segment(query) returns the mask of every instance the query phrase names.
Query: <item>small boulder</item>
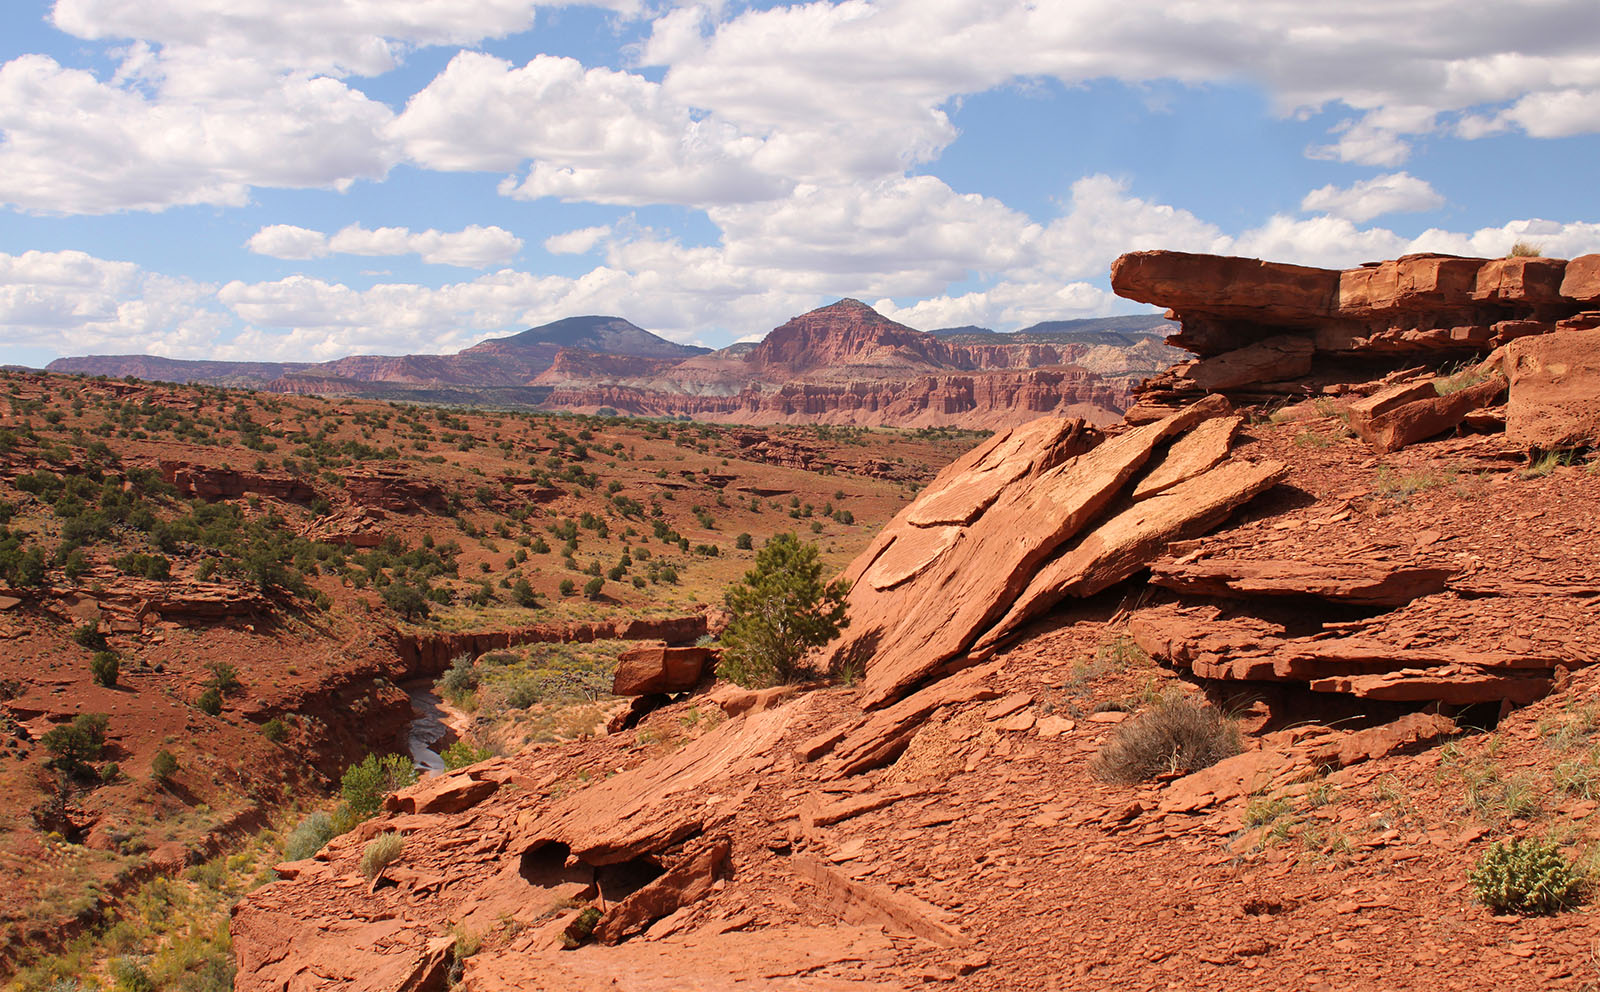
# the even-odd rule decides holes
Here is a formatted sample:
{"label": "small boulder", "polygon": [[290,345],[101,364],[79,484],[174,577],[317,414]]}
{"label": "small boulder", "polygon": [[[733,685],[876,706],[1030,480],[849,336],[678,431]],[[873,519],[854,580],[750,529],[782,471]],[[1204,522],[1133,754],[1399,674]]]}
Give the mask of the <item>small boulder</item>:
{"label": "small boulder", "polygon": [[639,696],[660,693],[674,693],[693,689],[701,681],[713,656],[712,649],[696,647],[668,647],[664,645],[644,645],[621,653],[613,682],[613,694],[625,696]]}
{"label": "small boulder", "polygon": [[1511,382],[1507,410],[1507,438],[1521,447],[1546,451],[1600,443],[1600,329],[1571,331],[1517,339],[1507,346],[1506,366]]}

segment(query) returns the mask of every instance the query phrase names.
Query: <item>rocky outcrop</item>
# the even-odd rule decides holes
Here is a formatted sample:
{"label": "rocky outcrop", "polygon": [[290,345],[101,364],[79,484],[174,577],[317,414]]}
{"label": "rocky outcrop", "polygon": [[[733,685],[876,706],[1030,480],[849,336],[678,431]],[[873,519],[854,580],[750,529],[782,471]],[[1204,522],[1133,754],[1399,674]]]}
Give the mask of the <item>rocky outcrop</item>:
{"label": "rocky outcrop", "polygon": [[444,488],[435,483],[421,479],[412,473],[397,469],[384,470],[380,469],[368,473],[346,476],[344,480],[345,494],[353,504],[399,513],[444,512],[449,509],[449,498]]}
{"label": "rocky outcrop", "polygon": [[[1279,463],[1231,461],[1213,465],[1186,452],[1174,452],[1172,442],[1206,420],[1228,412],[1220,397],[1099,444],[1099,435],[1080,421],[1044,418],[999,435],[947,468],[912,505],[896,517],[847,571],[851,627],[830,652],[833,664],[861,663],[866,668],[866,705],[884,705],[964,656],[985,657],[1034,618],[1069,596],[1087,597],[1138,572],[1171,541],[1202,534],[1283,476]],[[1141,490],[1139,475],[1149,466],[1165,481],[1159,491]],[[1185,464],[1188,471],[1167,468],[1168,458]],[[1237,424],[1217,432],[1224,444]]]}
{"label": "rocky outcrop", "polygon": [[1251,401],[1293,395],[1339,395],[1404,364],[1484,354],[1503,343],[1548,332],[1586,308],[1594,264],[1589,255],[1574,261],[1538,258],[1484,259],[1437,255],[1414,255],[1340,271],[1238,258],[1152,250],[1124,255],[1112,267],[1112,288],[1129,299],[1164,305],[1183,328],[1167,341],[1201,356],[1141,386],[1140,402],[1160,408],[1218,389]]}
{"label": "rocky outcrop", "polygon": [[394,648],[411,677],[443,673],[458,656],[476,657],[487,652],[531,643],[588,643],[600,640],[661,640],[671,644],[690,644],[710,632],[707,613],[700,613],[688,616],[650,619],[621,618],[591,622],[536,624],[509,630],[477,632],[438,632],[397,634]]}
{"label": "rocky outcrop", "polygon": [[182,496],[212,501],[240,498],[247,495],[267,496],[288,501],[307,502],[315,498],[316,491],[309,481],[294,476],[247,472],[221,467],[207,466],[172,460],[159,460],[158,467],[163,480],[174,486]]}

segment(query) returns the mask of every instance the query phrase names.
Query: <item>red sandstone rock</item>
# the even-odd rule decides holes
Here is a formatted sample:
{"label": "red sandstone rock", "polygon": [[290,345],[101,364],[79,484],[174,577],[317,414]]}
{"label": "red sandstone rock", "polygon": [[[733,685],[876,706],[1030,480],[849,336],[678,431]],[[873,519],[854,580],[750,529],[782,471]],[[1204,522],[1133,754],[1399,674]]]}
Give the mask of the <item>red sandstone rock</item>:
{"label": "red sandstone rock", "polygon": [[635,696],[686,691],[695,687],[706,674],[707,664],[714,655],[709,648],[687,647],[668,647],[664,645],[645,645],[622,652],[615,672],[612,691],[615,695]]}
{"label": "red sandstone rock", "polygon": [[1364,562],[1353,561],[1311,562],[1295,560],[1203,560],[1193,561],[1160,560],[1152,566],[1151,583],[1187,595],[1245,598],[1257,596],[1301,596],[1378,606],[1398,606],[1445,589],[1447,580],[1456,572],[1450,568],[1415,568],[1382,561]]}
{"label": "red sandstone rock", "polygon": [[309,482],[296,477],[250,473],[230,469],[166,460],[157,462],[163,479],[174,486],[182,496],[203,498],[209,501],[239,498],[248,494],[267,496],[290,501],[305,502],[315,498],[316,490]]}
{"label": "red sandstone rock", "polygon": [[870,707],[887,703],[964,651],[1008,610],[1042,561],[1076,534],[1117,497],[1126,484],[1166,441],[1227,408],[1220,398],[1135,430],[1083,452],[1081,423],[1041,420],[994,438],[945,470],[914,504],[895,518],[844,575],[853,584],[849,600],[852,622],[844,637],[829,650],[833,660],[862,659],[866,665],[865,699]]}
{"label": "red sandstone rock", "polygon": [[1580,303],[1591,303],[1600,300],[1600,254],[1589,254],[1576,257],[1567,263],[1559,291],[1562,297]]}
{"label": "red sandstone rock", "polygon": [[1561,290],[1565,270],[1568,264],[1565,260],[1539,257],[1517,256],[1488,260],[1477,272],[1472,298],[1481,301],[1513,301],[1531,304],[1560,304],[1564,302]]}
{"label": "red sandstone rock", "polygon": [[1181,311],[1198,304],[1209,311],[1237,316],[1291,315],[1303,318],[1329,315],[1339,286],[1339,272],[1245,258],[1167,251],[1143,251],[1122,255],[1111,265],[1111,287],[1120,296]]}
{"label": "red sandstone rock", "polygon": [[1288,471],[1282,463],[1269,461],[1258,463],[1238,461],[1225,463],[1208,472],[1139,503],[1095,528],[1064,554],[1040,568],[1003,617],[972,646],[973,657],[984,657],[1028,623],[1068,597],[1088,597],[1134,574],[1174,541],[1194,537],[1216,526],[1237,508],[1278,483]]}
{"label": "red sandstone rock", "polygon": [[1311,749],[1313,761],[1343,767],[1396,754],[1456,734],[1459,729],[1454,720],[1436,713],[1419,712],[1406,715],[1388,724],[1340,735],[1336,739]]}
{"label": "red sandstone rock", "polygon": [[385,798],[384,806],[390,812],[407,814],[454,813],[472,807],[495,793],[501,783],[491,780],[480,780],[465,770],[449,774],[434,775],[422,779],[415,785]]}
{"label": "red sandstone rock", "polygon": [[1245,418],[1233,416],[1207,420],[1173,443],[1158,463],[1147,472],[1136,484],[1131,497],[1134,501],[1143,500],[1208,471],[1227,457],[1235,436]]}
{"label": "red sandstone rock", "polygon": [[1300,336],[1281,335],[1255,342],[1238,349],[1206,358],[1178,373],[1201,392],[1218,392],[1255,383],[1285,381],[1299,378],[1311,371],[1314,345],[1310,339]]}
{"label": "red sandstone rock", "polygon": [[947,947],[968,946],[972,939],[953,926],[949,914],[913,896],[871,884],[855,881],[808,855],[796,855],[789,860],[797,877],[812,884],[823,901],[848,922],[879,922]]}
{"label": "red sandstone rock", "polygon": [[1455,428],[1471,411],[1493,404],[1506,389],[1506,380],[1495,373],[1484,381],[1452,393],[1421,398],[1392,408],[1366,421],[1353,423],[1360,434],[1379,452],[1391,452]]}
{"label": "red sandstone rock", "polygon": [[1552,450],[1600,444],[1600,330],[1563,331],[1555,334],[1516,340],[1508,346],[1506,364],[1511,383],[1507,412],[1507,434],[1510,441],[1526,449]]}
{"label": "red sandstone rock", "polygon": [[614,944],[641,931],[651,923],[703,898],[726,867],[732,843],[726,836],[713,840],[696,853],[688,857],[661,876],[607,909],[594,929],[593,939],[603,944]]}

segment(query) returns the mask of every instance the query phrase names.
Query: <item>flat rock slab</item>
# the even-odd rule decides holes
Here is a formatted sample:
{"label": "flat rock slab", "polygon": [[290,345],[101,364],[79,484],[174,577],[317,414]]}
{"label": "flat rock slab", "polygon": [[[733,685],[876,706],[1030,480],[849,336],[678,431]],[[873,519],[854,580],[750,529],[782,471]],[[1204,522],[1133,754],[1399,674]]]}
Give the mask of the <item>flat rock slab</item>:
{"label": "flat rock slab", "polygon": [[1166,549],[1170,542],[1195,537],[1213,528],[1237,508],[1278,483],[1288,472],[1282,463],[1232,461],[1133,506],[1096,527],[1068,551],[1039,569],[1002,619],[973,645],[971,655],[983,658],[1027,624],[1066,598],[1091,596],[1133,575]]}
{"label": "flat rock slab", "polygon": [[465,960],[463,992],[670,992],[713,989],[747,992],[900,992],[927,987],[919,978],[906,977],[909,970],[882,926],[843,925],[827,927],[780,926],[720,933],[705,930],[653,940],[633,940],[614,947],[592,945],[575,950],[531,954],[518,951],[486,951]]}
{"label": "flat rock slab", "polygon": [[1305,755],[1293,752],[1265,749],[1245,752],[1173,781],[1162,795],[1159,806],[1161,812],[1172,813],[1196,812],[1252,794],[1269,791],[1285,784],[1311,767]]}
{"label": "flat rock slab", "polygon": [[1456,428],[1468,414],[1477,409],[1493,405],[1506,390],[1506,381],[1496,373],[1483,381],[1452,393],[1421,398],[1392,408],[1366,421],[1353,421],[1353,425],[1359,434],[1379,452],[1388,453]]}
{"label": "flat rock slab", "polygon": [[857,881],[807,855],[795,855],[790,862],[797,877],[811,883],[825,905],[851,923],[877,922],[896,930],[910,933],[944,947],[958,947],[970,945],[973,940],[951,925],[948,913],[911,895],[873,884]]}
{"label": "flat rock slab", "polygon": [[1182,562],[1166,559],[1152,564],[1151,584],[1189,595],[1241,598],[1260,596],[1299,596],[1376,606],[1399,606],[1426,595],[1443,591],[1456,570],[1448,567],[1410,567],[1390,562],[1275,560],[1205,560]]}
{"label": "flat rock slab", "polygon": [[1113,502],[1138,471],[1171,439],[1229,408],[1221,397],[1211,397],[1159,422],[1131,430],[1086,451],[1087,436],[1081,422],[1044,418],[993,439],[947,469],[918,500],[896,517],[844,575],[852,584],[849,602],[851,625],[829,651],[834,663],[863,663],[866,673],[863,705],[873,709],[896,699],[961,653],[1008,609],[1041,562],[1076,535]]}
{"label": "flat rock slab", "polygon": [[1172,444],[1164,455],[1136,484],[1132,494],[1133,501],[1140,501],[1204,473],[1223,461],[1230,451],[1235,436],[1244,422],[1244,417],[1228,416],[1206,420]]}

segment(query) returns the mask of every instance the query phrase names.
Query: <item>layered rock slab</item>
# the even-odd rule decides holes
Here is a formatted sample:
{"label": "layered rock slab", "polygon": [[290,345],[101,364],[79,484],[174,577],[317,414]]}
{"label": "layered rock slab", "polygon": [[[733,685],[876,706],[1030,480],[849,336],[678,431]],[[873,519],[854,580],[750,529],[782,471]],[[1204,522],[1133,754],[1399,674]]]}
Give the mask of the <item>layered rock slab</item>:
{"label": "layered rock slab", "polygon": [[1227,412],[1221,398],[1204,401],[1153,424],[1136,428],[1094,447],[1082,422],[1043,419],[996,437],[945,470],[924,495],[894,519],[843,576],[853,586],[849,599],[851,626],[829,652],[834,663],[863,662],[866,668],[864,704],[871,709],[894,700],[964,651],[1013,605],[1039,565],[1107,508],[1165,443],[1207,418]]}

